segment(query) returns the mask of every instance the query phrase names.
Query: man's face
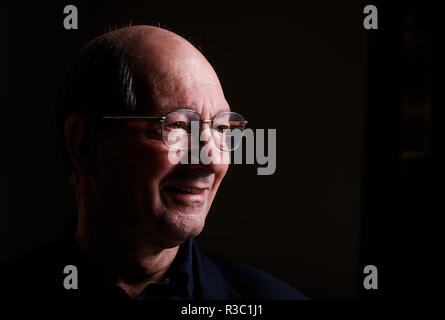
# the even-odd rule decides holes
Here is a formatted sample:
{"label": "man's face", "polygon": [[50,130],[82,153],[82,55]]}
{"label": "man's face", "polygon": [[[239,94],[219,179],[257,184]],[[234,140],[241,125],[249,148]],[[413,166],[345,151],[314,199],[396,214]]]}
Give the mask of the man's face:
{"label": "man's face", "polygon": [[[162,142],[161,121],[140,121],[134,120],[121,122],[108,136],[102,138],[99,149],[98,182],[106,212],[110,212],[108,223],[119,229],[130,237],[135,237],[141,241],[157,242],[164,246],[173,246],[199,234],[204,226],[205,219],[220,184],[228,169],[228,164],[174,164],[169,161],[169,148]],[[229,107],[225,99],[218,80],[210,66],[202,61],[191,59],[185,59],[156,72],[156,76],[150,75],[143,79],[151,98],[140,109],[139,114],[150,116],[161,116],[170,111],[185,108],[194,110],[200,113],[202,119],[211,119],[216,113],[229,111]],[[212,145],[210,151],[212,159],[227,157],[228,154],[217,149],[211,137],[207,142],[201,142],[201,147],[208,142]],[[210,137],[209,128],[206,123],[201,130]]]}

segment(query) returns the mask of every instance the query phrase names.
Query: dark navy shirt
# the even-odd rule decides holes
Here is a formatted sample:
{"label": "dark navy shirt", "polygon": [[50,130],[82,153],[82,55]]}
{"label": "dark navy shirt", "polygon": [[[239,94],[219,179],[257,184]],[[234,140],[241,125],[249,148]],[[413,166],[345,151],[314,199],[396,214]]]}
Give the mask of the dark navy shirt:
{"label": "dark navy shirt", "polygon": [[138,300],[155,300],[159,299],[172,300],[192,300],[194,297],[193,293],[194,291],[194,281],[192,265],[192,253],[194,242],[193,240],[189,240],[180,246],[176,258],[164,277],[160,282],[147,285],[137,297]]}
{"label": "dark navy shirt", "polygon": [[[304,295],[276,278],[255,268],[202,253],[194,240],[190,239],[181,245],[171,266],[160,282],[148,284],[137,297],[138,300],[237,300],[241,299],[284,300],[307,299]],[[52,297],[72,299],[88,299],[127,300],[131,299],[123,289],[116,285],[108,282],[99,274],[91,272],[81,264],[77,258],[74,243],[74,232],[67,232],[60,240],[38,247],[22,256],[0,265],[0,298],[21,299],[27,291],[22,289],[32,286],[32,293],[34,297]],[[65,289],[63,282],[66,276],[63,272],[66,265],[75,265],[78,270],[78,289]]]}
{"label": "dark navy shirt", "polygon": [[[141,291],[136,300],[194,300],[194,281],[192,259],[192,251],[195,244],[192,238],[181,245],[175,258],[171,266],[162,279],[158,282],[149,284]],[[79,292],[75,292],[82,296],[84,291],[86,296],[90,297],[92,293],[100,293],[103,297],[119,299],[131,299],[122,288],[103,279],[98,275],[91,274],[80,266],[78,267],[79,275]]]}

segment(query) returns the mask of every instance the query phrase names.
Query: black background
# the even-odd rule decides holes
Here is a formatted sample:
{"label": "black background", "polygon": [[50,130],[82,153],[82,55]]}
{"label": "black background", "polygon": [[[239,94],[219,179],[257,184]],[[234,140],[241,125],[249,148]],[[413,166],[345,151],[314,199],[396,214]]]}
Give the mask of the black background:
{"label": "black background", "polygon": [[[53,109],[55,94],[70,56],[90,39],[114,28],[130,24],[157,24],[180,34],[197,44],[215,68],[232,109],[245,115],[251,128],[277,129],[277,169],[273,176],[257,176],[255,165],[235,165],[229,170],[210,212],[204,232],[197,238],[202,250],[257,267],[278,277],[313,299],[374,298],[431,296],[438,287],[439,271],[440,200],[443,177],[440,126],[443,119],[442,100],[440,31],[433,14],[435,8],[424,2],[373,2],[379,10],[379,30],[365,30],[363,25],[365,1],[302,1],[286,6],[272,3],[234,4],[211,2],[160,3],[152,1],[80,1],[52,3],[13,1],[1,7],[2,39],[2,88],[2,146],[0,224],[0,260],[5,260],[55,236],[75,209],[74,199],[56,143]],[[404,124],[402,114],[402,101],[407,91],[404,80],[418,63],[404,59],[403,43],[406,17],[410,12],[432,46],[425,55],[431,108],[430,122],[427,127],[429,146],[423,157],[408,161],[401,159]],[[366,291],[362,287],[363,267],[369,264],[376,265],[379,271],[379,290]],[[63,7],[69,4],[75,4],[79,12],[79,30],[63,29]],[[415,85],[409,92],[419,90]]]}

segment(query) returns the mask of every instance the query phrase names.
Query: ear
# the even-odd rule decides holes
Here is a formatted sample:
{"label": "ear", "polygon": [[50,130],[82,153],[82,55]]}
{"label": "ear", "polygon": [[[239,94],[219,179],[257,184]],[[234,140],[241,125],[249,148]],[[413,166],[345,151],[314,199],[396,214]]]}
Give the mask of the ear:
{"label": "ear", "polygon": [[93,144],[92,139],[93,128],[91,120],[84,115],[76,113],[77,114],[71,114],[67,119],[65,123],[64,132],[67,149],[74,167],[76,171],[84,176],[91,176],[93,167],[93,152],[92,148]]}

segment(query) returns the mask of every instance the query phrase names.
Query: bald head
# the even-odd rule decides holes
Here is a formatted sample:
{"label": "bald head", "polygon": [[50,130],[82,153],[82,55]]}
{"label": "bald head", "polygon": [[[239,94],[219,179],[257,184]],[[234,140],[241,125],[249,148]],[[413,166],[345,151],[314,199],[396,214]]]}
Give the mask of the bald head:
{"label": "bald head", "polygon": [[177,34],[161,28],[150,26],[133,26],[116,30],[101,36],[92,42],[106,38],[121,41],[130,60],[133,65],[136,94],[140,102],[141,112],[147,112],[146,107],[152,105],[162,109],[168,106],[197,106],[202,111],[203,104],[207,103],[213,111],[219,108],[227,109],[228,107],[218,78],[213,68],[204,56],[189,42]]}

